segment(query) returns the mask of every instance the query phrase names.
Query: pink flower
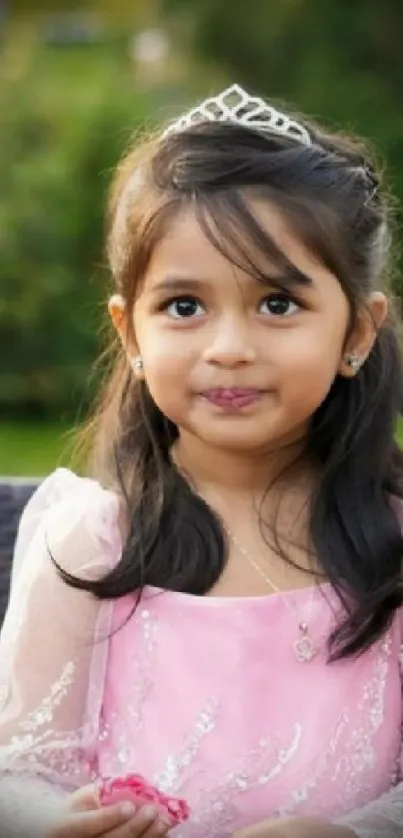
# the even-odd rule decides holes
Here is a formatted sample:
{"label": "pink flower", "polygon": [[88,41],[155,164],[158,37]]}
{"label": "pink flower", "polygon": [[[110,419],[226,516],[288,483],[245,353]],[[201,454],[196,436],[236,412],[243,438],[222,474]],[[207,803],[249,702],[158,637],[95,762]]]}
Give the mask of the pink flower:
{"label": "pink flower", "polygon": [[173,827],[189,819],[190,810],[185,800],[167,796],[149,783],[145,778],[138,774],[127,774],[120,777],[111,777],[103,778],[100,782],[100,800],[102,805],[110,805],[126,801],[130,801],[139,807],[149,802],[157,807],[161,814],[167,816]]}

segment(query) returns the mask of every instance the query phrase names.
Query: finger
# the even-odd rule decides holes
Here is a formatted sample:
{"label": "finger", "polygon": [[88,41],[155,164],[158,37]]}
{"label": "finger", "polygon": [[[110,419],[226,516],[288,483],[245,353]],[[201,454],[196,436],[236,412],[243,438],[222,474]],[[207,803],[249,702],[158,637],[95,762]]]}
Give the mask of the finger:
{"label": "finger", "polygon": [[113,831],[132,820],[134,808],[132,804],[128,803],[123,803],[113,806],[98,808],[91,811],[76,812],[67,817],[64,823],[53,831],[54,838],[97,838]]}
{"label": "finger", "polygon": [[162,838],[167,832],[172,825],[163,819],[155,807],[147,805],[140,808],[134,817],[132,817],[128,823],[109,834],[106,838]]}
{"label": "finger", "polygon": [[143,838],[162,838],[167,834],[168,830],[172,828],[172,823],[168,823],[168,822],[161,819],[157,819],[153,825],[140,837]]}
{"label": "finger", "polygon": [[160,815],[158,815],[156,819],[152,823],[146,830],[140,838],[161,838],[161,836],[165,836],[172,827],[173,826],[172,822],[165,818]]}
{"label": "finger", "polygon": [[96,784],[92,784],[81,788],[69,795],[68,804],[69,811],[78,813],[100,808],[99,790]]}

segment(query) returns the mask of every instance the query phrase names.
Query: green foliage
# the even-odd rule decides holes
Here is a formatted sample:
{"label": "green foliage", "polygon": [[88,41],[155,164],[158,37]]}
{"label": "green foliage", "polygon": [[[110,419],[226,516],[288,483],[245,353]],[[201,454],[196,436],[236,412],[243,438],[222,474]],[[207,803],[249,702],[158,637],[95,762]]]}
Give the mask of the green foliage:
{"label": "green foliage", "polygon": [[[401,201],[403,197],[403,112],[401,106],[401,95],[403,88],[403,63],[401,59],[401,34],[403,30],[403,5],[401,0],[301,0],[230,0],[162,0],[165,13],[177,22],[178,31],[189,38],[192,48],[226,74],[227,78],[266,95],[273,100],[290,102],[299,111],[304,111],[334,127],[352,131],[370,139],[388,165],[388,184]],[[403,280],[396,277],[396,289],[403,300]]]}
{"label": "green foliage", "polygon": [[124,63],[127,52],[110,46],[90,49],[58,50],[43,46],[33,51],[27,72],[18,80],[4,83],[0,91],[0,107],[7,120],[3,120],[0,135],[0,155],[3,163],[0,199],[0,330],[1,337],[0,406],[3,412],[15,407],[57,414],[75,412],[78,404],[90,396],[86,383],[93,360],[98,351],[101,301],[105,299],[103,240],[103,221],[107,188],[111,171],[137,123],[143,122],[151,107],[145,96],[135,91]]}
{"label": "green foliage", "polygon": [[[0,58],[0,81],[2,186],[0,196],[0,413],[7,414],[35,413],[66,417],[75,416],[79,405],[85,407],[93,392],[87,381],[100,344],[101,311],[105,304],[107,274],[103,249],[103,222],[107,187],[113,167],[136,127],[156,112],[168,116],[165,107],[183,94],[164,85],[147,93],[135,83],[129,55],[129,24],[140,27],[157,18],[158,0],[73,3],[44,0],[35,4],[35,19],[61,8],[96,10],[108,24],[97,44],[58,48],[44,42],[40,22],[34,38],[19,21],[34,8],[29,0],[10,5],[10,20],[14,14],[20,28],[16,37],[7,35]],[[403,196],[403,114],[400,104],[403,76],[400,35],[403,30],[403,3],[395,0],[248,0],[159,0],[178,48],[176,58],[185,76],[183,56],[195,51],[202,57],[204,72],[192,62],[182,87],[210,91],[214,77],[239,82],[280,102],[285,100],[321,119],[371,138],[388,164],[390,186],[401,200]],[[403,301],[403,282],[397,274],[395,287]]]}

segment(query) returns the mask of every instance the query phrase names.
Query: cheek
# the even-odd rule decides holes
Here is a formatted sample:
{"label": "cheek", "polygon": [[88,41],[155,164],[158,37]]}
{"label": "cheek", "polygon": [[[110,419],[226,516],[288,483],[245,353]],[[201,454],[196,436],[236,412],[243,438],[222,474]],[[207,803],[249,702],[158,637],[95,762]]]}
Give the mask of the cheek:
{"label": "cheek", "polygon": [[279,387],[283,394],[285,400],[296,405],[314,410],[326,396],[337,374],[342,353],[344,334],[341,330],[330,324],[329,329],[298,331],[288,342],[284,342],[278,356]]}
{"label": "cheek", "polygon": [[168,373],[170,368],[174,369],[178,364],[182,365],[186,360],[189,355],[189,340],[181,340],[181,335],[175,330],[164,329],[149,321],[145,328],[139,328],[137,332],[138,343],[141,355],[148,373],[156,375]]}
{"label": "cheek", "polygon": [[184,398],[189,368],[192,364],[192,355],[188,343],[180,340],[173,332],[164,331],[160,330],[147,330],[147,334],[143,336],[139,335],[139,346],[143,360],[148,388],[154,400],[162,412],[174,422],[177,423],[184,409]]}
{"label": "cheek", "polygon": [[329,322],[324,319],[315,324],[316,328],[309,327],[298,329],[291,334],[287,335],[280,348],[279,356],[279,363],[290,369],[294,368],[315,375],[316,372],[319,377],[337,371],[342,353],[345,333],[343,326],[336,321]]}

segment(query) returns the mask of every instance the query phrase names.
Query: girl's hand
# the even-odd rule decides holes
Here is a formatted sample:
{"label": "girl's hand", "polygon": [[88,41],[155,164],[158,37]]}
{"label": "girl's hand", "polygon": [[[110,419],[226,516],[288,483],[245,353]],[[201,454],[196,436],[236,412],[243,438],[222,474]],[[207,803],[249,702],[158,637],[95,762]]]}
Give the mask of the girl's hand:
{"label": "girl's hand", "polygon": [[72,794],[63,805],[63,809],[58,820],[46,833],[46,838],[160,838],[167,833],[171,825],[160,817],[154,807],[144,806],[136,810],[132,804],[124,803],[112,806],[101,807],[96,787],[90,786]]}
{"label": "girl's hand", "polygon": [[356,838],[356,833],[348,827],[339,826],[310,819],[289,818],[283,819],[269,820],[255,824],[243,830],[237,832],[234,838]]}

